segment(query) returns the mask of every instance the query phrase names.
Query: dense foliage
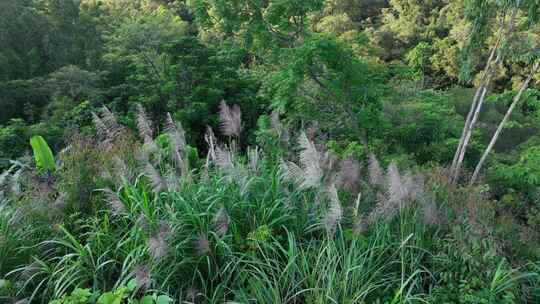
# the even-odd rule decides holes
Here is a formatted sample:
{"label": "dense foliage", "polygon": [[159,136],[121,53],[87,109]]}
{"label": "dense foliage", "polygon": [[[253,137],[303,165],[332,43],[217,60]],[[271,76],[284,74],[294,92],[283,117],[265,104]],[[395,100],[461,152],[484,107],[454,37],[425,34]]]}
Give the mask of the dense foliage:
{"label": "dense foliage", "polygon": [[533,303],[540,301],[540,196],[540,2],[536,0],[362,0],[129,0],[2,0],[0,7],[0,303],[106,304],[231,303]]}

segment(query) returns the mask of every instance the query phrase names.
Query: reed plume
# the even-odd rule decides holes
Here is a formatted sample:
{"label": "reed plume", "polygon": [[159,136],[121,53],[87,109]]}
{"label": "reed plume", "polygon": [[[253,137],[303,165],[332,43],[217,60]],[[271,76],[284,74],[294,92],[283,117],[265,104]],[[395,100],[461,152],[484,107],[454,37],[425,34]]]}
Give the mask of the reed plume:
{"label": "reed plume", "polygon": [[219,113],[221,125],[220,125],[222,133],[227,136],[231,136],[240,137],[241,129],[241,110],[238,105],[234,105],[230,108],[225,101],[222,101],[220,105],[220,113]]}

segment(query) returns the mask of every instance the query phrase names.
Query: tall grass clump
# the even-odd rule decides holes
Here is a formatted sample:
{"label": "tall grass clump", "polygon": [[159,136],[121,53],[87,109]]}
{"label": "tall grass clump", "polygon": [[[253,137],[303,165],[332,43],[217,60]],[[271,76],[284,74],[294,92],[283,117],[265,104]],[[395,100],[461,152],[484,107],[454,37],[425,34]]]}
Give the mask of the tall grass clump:
{"label": "tall grass clump", "polygon": [[512,266],[499,254],[489,238],[459,237],[460,233],[468,235],[479,225],[468,212],[454,208],[454,191],[432,172],[402,168],[394,161],[379,162],[375,155],[338,157],[301,131],[286,158],[279,159],[256,147],[240,152],[241,110],[223,103],[221,107],[222,131],[228,142],[219,142],[210,127],[205,137],[208,144],[206,159],[193,158],[193,149],[188,145],[181,125],[168,115],[162,135],[157,134],[155,125],[141,107],[137,111],[138,135],[119,124],[108,108],[94,115],[97,138],[74,137],[68,150],[59,157],[59,166],[50,179],[45,180],[28,163],[19,194],[7,194],[0,208],[0,252],[1,298],[9,302],[24,300],[33,303],[45,303],[71,295],[74,290],[88,290],[94,293],[117,292],[131,286],[124,299],[139,299],[145,295],[166,295],[179,303],[480,303],[516,303],[538,297],[537,268],[527,271]]}

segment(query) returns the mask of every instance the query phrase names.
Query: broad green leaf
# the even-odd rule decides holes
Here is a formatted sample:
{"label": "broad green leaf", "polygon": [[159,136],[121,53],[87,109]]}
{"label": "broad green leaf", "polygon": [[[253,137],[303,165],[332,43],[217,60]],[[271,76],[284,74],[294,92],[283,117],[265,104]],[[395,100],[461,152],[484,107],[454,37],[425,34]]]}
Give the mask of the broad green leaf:
{"label": "broad green leaf", "polygon": [[44,138],[38,135],[31,138],[30,141],[33,150],[34,156],[38,169],[51,172],[55,171],[56,167],[55,160],[51,150]]}
{"label": "broad green leaf", "polygon": [[158,297],[156,301],[156,304],[168,304],[173,302],[173,300],[169,297],[165,295],[162,295]]}

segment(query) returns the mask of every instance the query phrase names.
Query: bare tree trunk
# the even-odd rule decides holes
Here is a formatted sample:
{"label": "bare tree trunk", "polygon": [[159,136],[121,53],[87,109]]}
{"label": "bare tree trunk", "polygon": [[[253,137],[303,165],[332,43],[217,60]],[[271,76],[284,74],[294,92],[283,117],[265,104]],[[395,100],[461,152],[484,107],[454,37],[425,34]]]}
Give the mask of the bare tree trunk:
{"label": "bare tree trunk", "polygon": [[482,108],[485,98],[486,94],[488,91],[488,86],[491,82],[492,77],[489,77],[485,85],[481,89],[480,97],[479,98],[470,123],[466,129],[462,146],[458,156],[455,167],[452,173],[451,179],[454,183],[458,180],[461,169],[466,151],[469,143],[474,131],[475,126]]}
{"label": "bare tree trunk", "polygon": [[531,72],[525,81],[520,88],[519,92],[513,99],[512,103],[508,109],[504,117],[500,123],[489,144],[483,154],[475,169],[472,177],[470,181],[469,185],[473,185],[476,181],[484,163],[499,137],[505,125],[510,118],[513,111],[516,106],[519,102],[523,93],[527,88],[534,75],[538,70],[540,66],[540,61],[536,61]]}
{"label": "bare tree trunk", "polygon": [[[517,14],[518,6],[516,6],[512,11],[511,17],[509,21],[505,22],[505,18],[501,19],[501,31],[493,48],[485,68],[481,83],[476,92],[469,112],[467,118],[460,140],[459,144],[454,156],[450,172],[452,182],[456,182],[459,177],[464,157],[471,137],[478,118],[488,90],[496,70],[497,65],[503,60],[503,53],[500,48],[503,39],[511,34],[514,28],[515,19]],[[497,54],[496,58],[494,59],[495,54]]]}
{"label": "bare tree trunk", "polygon": [[484,73],[479,86],[476,91],[469,111],[466,120],[462,133],[458,147],[455,153],[451,167],[453,173],[454,171],[465,140],[466,135],[471,123],[472,118],[478,103],[480,97],[487,82],[486,80],[492,66],[494,57],[497,52],[500,43],[500,39],[498,39],[495,45],[492,49],[484,69]]}

